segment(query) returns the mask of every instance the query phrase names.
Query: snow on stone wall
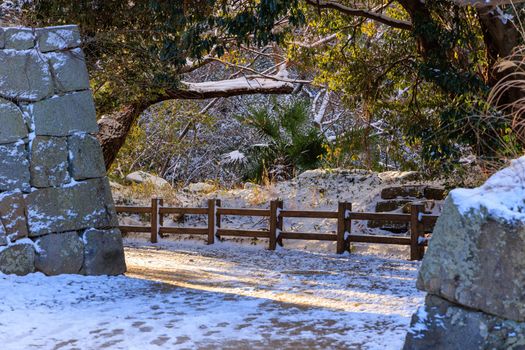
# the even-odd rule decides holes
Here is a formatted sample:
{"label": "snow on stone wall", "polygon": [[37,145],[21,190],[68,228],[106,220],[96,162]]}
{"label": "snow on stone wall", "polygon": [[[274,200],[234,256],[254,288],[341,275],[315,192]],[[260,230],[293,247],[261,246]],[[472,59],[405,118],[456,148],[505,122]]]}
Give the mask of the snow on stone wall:
{"label": "snow on stone wall", "polygon": [[94,134],[98,131],[93,97],[89,87],[89,80],[82,50],[79,32],[76,26],[37,28],[0,28],[0,272],[22,275],[36,271],[51,275],[66,273],[78,273],[92,275],[125,273],[124,253],[113,201],[105,171],[101,148]]}

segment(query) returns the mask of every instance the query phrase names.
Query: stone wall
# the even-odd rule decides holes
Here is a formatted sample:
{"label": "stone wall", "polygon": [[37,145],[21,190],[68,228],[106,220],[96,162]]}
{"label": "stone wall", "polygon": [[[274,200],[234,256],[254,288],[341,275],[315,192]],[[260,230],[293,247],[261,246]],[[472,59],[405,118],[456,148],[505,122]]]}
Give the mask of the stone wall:
{"label": "stone wall", "polygon": [[0,28],[0,272],[22,275],[36,271],[51,275],[66,273],[78,273],[92,275],[125,273],[125,264],[121,236],[117,228],[118,223],[100,146],[93,134],[98,131],[94,104],[77,26],[62,26],[38,29],[24,28]]}

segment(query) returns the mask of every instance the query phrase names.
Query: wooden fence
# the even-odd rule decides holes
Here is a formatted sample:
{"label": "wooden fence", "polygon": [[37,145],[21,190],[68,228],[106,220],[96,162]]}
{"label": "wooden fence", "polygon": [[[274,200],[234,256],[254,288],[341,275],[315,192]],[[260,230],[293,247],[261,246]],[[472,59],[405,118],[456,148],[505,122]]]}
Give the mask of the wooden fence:
{"label": "wooden fence", "polygon": [[[352,204],[347,202],[339,202],[337,211],[319,211],[291,210],[283,209],[283,200],[275,200],[271,201],[268,209],[222,208],[220,200],[215,199],[209,200],[205,208],[167,207],[163,206],[163,199],[153,198],[150,206],[116,206],[118,213],[150,214],[150,226],[119,226],[120,230],[124,233],[130,232],[149,233],[151,242],[156,244],[159,238],[171,234],[207,235],[207,244],[213,244],[216,238],[231,236],[236,237],[244,237],[265,238],[269,239],[269,250],[275,250],[277,244],[283,246],[283,240],[308,240],[331,241],[337,242],[336,248],[338,255],[348,251],[352,242],[403,245],[410,246],[410,260],[419,260],[423,258],[424,250],[428,240],[425,235],[432,231],[438,216],[425,214],[424,205],[416,203],[411,205],[410,214],[396,213],[352,212]],[[401,223],[409,223],[410,237],[367,235],[352,234],[352,224],[353,220],[370,220]],[[337,227],[336,234],[328,233],[293,232],[283,230],[284,218],[312,218],[337,220]],[[222,227],[220,219],[224,216],[246,216],[269,217],[269,227],[265,230],[252,230],[229,228]],[[207,226],[189,228],[164,226],[164,216],[169,214],[198,215],[207,215]]]}

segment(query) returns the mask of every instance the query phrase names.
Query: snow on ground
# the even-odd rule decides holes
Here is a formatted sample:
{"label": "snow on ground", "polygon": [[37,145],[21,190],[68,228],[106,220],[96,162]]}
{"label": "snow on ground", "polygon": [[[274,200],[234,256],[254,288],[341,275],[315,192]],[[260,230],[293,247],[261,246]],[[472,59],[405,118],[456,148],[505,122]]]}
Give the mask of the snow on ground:
{"label": "snow on ground", "polygon": [[422,301],[423,295],[415,289],[416,273],[419,263],[406,261],[407,251],[359,247],[356,253],[343,255],[287,249],[270,252],[259,246],[249,246],[224,243],[207,246],[199,242],[182,242],[164,241],[157,245],[129,239],[125,241],[128,274],[117,277],[86,277],[69,275],[48,277],[38,274],[22,277],[0,275],[0,289],[4,291],[0,304],[0,338],[3,349],[226,349],[399,349],[402,345],[411,314]]}

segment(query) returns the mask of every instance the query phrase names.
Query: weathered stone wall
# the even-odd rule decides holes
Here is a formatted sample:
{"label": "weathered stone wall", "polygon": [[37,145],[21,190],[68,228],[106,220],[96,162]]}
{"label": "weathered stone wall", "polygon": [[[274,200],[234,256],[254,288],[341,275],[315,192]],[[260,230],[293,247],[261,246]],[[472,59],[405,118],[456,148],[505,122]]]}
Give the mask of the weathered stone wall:
{"label": "weathered stone wall", "polygon": [[108,180],[105,176],[105,169],[100,145],[93,134],[97,132],[96,114],[77,26],[62,26],[38,29],[24,28],[0,28],[0,272],[23,275],[37,270],[49,275],[67,273],[98,274],[120,274],[125,272],[125,266],[122,242]]}

